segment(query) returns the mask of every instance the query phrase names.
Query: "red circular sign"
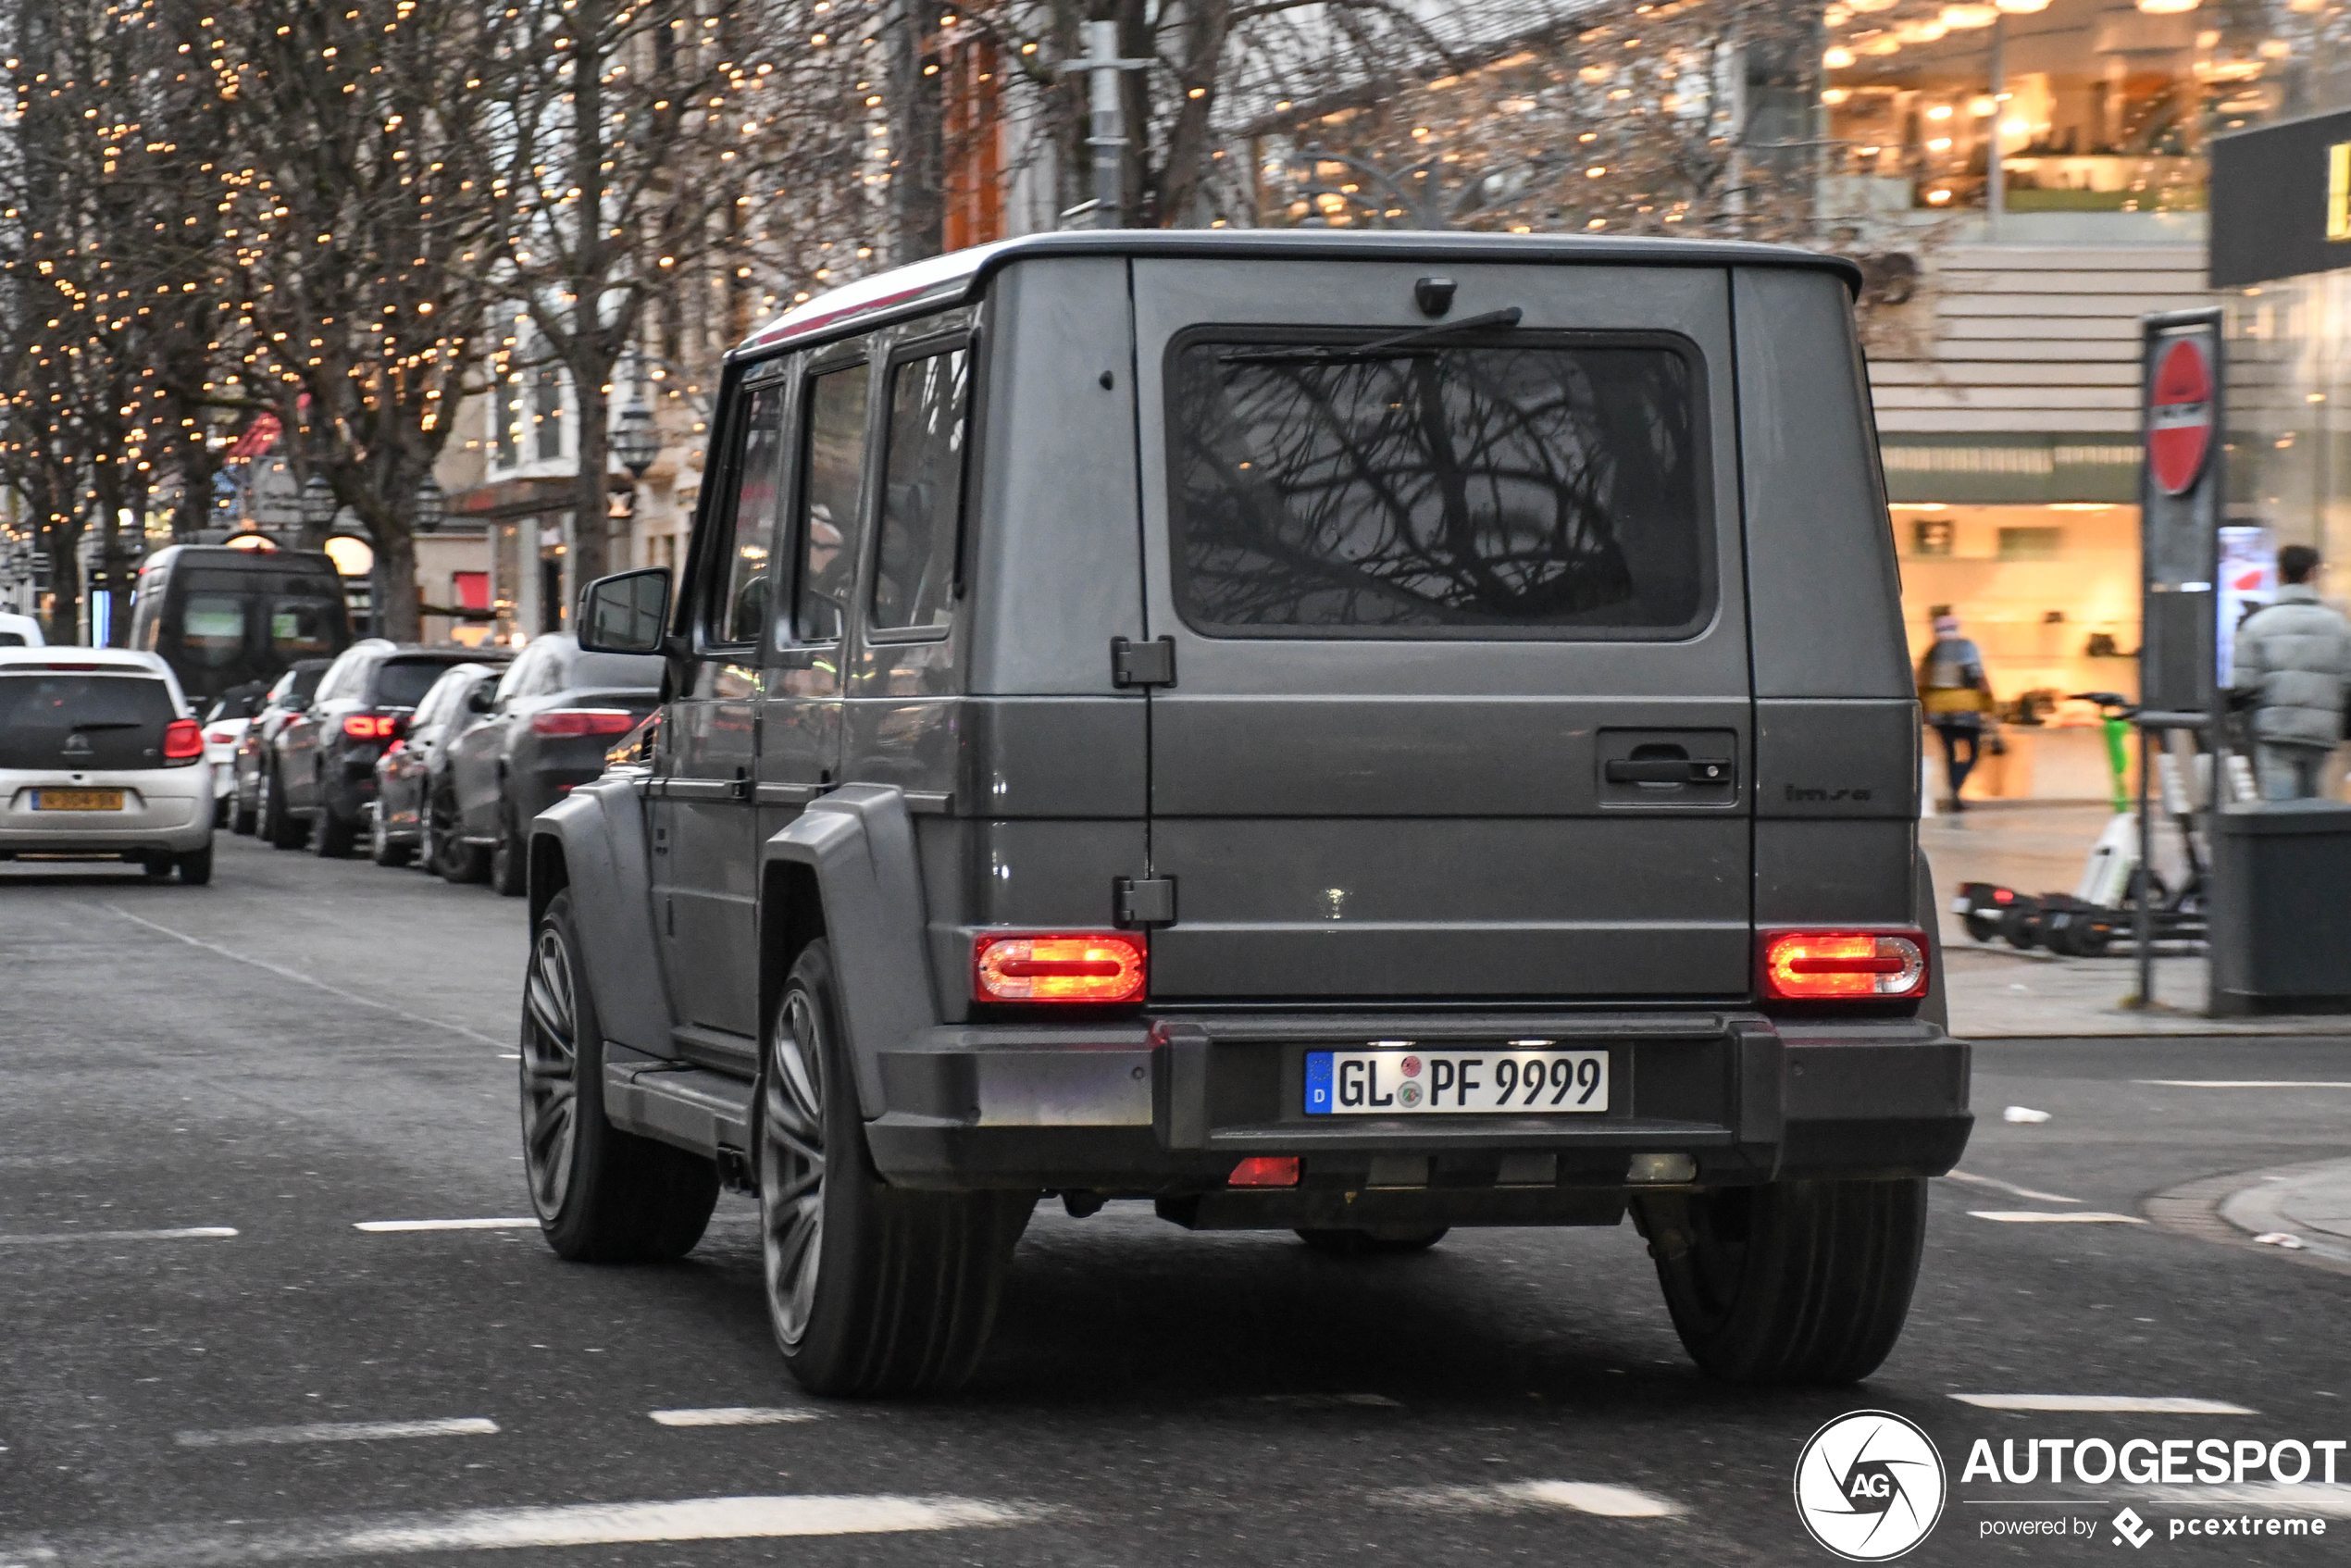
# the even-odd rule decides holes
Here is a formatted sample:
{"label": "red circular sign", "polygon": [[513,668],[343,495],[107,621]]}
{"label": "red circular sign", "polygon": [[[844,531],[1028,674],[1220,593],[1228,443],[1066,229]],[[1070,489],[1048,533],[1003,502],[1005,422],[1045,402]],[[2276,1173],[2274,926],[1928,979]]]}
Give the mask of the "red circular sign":
{"label": "red circular sign", "polygon": [[2191,337],[2174,340],[2160,355],[2149,394],[2147,413],[2147,456],[2156,482],[2165,494],[2179,495],[2193,488],[2203,472],[2212,439],[2213,386],[2210,361],[2200,342]]}

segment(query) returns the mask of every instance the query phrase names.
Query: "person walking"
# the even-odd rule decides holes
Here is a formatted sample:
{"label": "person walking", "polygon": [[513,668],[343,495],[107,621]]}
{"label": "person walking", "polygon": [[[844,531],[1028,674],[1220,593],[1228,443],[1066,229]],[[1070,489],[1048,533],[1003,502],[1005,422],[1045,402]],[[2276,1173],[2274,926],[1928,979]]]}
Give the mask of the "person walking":
{"label": "person walking", "polygon": [[2232,685],[2238,705],[2251,707],[2258,774],[2265,801],[2281,802],[2332,794],[2325,767],[2344,736],[2344,716],[2351,691],[2351,620],[2320,601],[2315,582],[2323,566],[2314,548],[2294,543],[2277,555],[2281,586],[2273,602],[2243,620],[2235,636]]}
{"label": "person walking", "polygon": [[1920,662],[1917,681],[1920,699],[1927,722],[1936,730],[1944,749],[1953,812],[1964,811],[1961,790],[1982,750],[1985,716],[1996,707],[1976,644],[1960,634],[1960,624],[1948,606],[1936,606],[1932,614],[1935,641]]}

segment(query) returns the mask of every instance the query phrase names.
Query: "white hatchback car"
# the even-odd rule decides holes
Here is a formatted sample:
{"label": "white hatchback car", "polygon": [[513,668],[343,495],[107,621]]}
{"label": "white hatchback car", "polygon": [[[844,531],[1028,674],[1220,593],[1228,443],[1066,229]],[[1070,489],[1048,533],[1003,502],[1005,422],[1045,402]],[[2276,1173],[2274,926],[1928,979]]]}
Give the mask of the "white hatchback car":
{"label": "white hatchback car", "polygon": [[39,621],[33,617],[15,613],[0,613],[0,647],[42,647],[46,642]]}
{"label": "white hatchback car", "polygon": [[143,865],[150,877],[166,877],[176,869],[183,882],[200,885],[211,879],[215,792],[203,734],[169,669],[155,653],[81,647],[0,648],[0,859],[117,859]]}

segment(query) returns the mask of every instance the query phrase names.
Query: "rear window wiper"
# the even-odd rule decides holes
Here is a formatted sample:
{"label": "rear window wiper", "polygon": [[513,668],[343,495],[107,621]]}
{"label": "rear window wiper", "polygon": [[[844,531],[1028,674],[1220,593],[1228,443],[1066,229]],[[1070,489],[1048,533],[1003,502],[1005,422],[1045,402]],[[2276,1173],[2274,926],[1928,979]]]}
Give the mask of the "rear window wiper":
{"label": "rear window wiper", "polygon": [[1512,306],[1452,322],[1442,323],[1358,344],[1310,344],[1237,349],[1218,355],[1221,364],[1299,361],[1317,362],[1380,356],[1395,353],[1412,353],[1447,336],[1486,328],[1515,328],[1523,318],[1522,307]]}

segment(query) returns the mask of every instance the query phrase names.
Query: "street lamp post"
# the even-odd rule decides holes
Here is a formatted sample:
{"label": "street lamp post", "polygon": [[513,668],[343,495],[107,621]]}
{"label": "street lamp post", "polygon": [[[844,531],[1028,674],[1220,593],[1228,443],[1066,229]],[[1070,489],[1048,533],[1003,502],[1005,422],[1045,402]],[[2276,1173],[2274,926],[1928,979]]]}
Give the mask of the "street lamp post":
{"label": "street lamp post", "polygon": [[615,455],[634,479],[641,480],[659,454],[660,442],[653,410],[640,394],[634,397],[620,412],[618,428],[611,437],[611,447]]}
{"label": "street lamp post", "polygon": [[313,474],[303,486],[299,499],[299,514],[306,530],[316,534],[329,527],[340,510],[340,504],[330,484],[323,475]]}
{"label": "street lamp post", "polygon": [[415,493],[413,506],[414,522],[417,532],[429,534],[438,531],[446,516],[447,504],[445,492],[435,478],[429,474],[418,486]]}
{"label": "street lamp post", "polygon": [[1117,229],[1124,224],[1124,160],[1128,139],[1126,133],[1120,79],[1122,71],[1148,69],[1151,60],[1119,57],[1119,25],[1113,20],[1084,23],[1087,54],[1060,64],[1062,73],[1086,72],[1089,87],[1089,133],[1088,140],[1093,165],[1094,195],[1090,202],[1062,215],[1065,218],[1088,211],[1097,229]]}

